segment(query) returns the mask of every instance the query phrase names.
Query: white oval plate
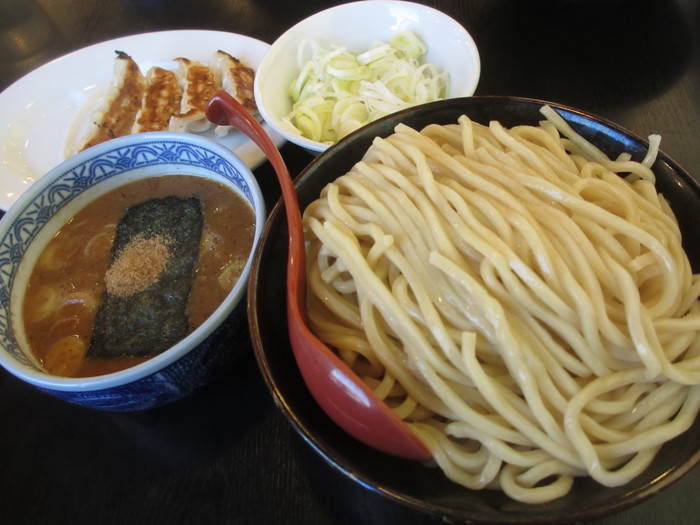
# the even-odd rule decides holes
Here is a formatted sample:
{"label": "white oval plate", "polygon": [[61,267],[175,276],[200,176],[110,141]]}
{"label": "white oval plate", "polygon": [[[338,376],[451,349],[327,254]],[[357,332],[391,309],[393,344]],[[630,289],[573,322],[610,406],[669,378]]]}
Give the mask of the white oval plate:
{"label": "white oval plate", "polygon": [[[144,73],[153,65],[175,70],[176,64],[173,59],[181,56],[207,63],[219,48],[256,70],[270,47],[267,43],[242,35],[225,32],[198,30],[175,30],[127,36],[95,44],[60,57],[25,75],[0,94],[0,209],[6,211],[23,192],[42,175],[65,159],[81,136],[93,110],[113,78],[115,50],[123,51],[132,56]],[[219,142],[237,154],[249,168],[254,169],[266,159],[259,148],[240,132],[234,131],[219,139],[212,130],[201,134]],[[284,138],[272,130],[267,124],[262,124],[279,148],[284,142]]]}

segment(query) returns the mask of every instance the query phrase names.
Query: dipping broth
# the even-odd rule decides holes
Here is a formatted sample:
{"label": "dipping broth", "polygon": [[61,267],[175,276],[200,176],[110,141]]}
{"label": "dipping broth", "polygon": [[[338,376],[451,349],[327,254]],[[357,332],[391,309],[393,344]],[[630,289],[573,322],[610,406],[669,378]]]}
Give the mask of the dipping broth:
{"label": "dipping broth", "polygon": [[[108,359],[84,357],[91,341],[96,313],[107,293],[106,275],[112,263],[112,249],[118,224],[128,209],[147,200],[172,196],[180,198],[198,197],[202,205],[203,224],[198,256],[191,288],[187,301],[188,333],[200,326],[215,310],[234,286],[247,262],[254,241],[255,217],[252,207],[239,195],[222,184],[200,177],[184,175],[168,175],[138,180],[117,188],[91,202],[66,223],[46,246],[38,258],[30,276],[22,305],[24,325],[30,350],[48,373],[70,377],[87,377],[116,372],[151,358],[130,356]],[[135,260],[134,268],[148,268],[154,262],[146,258]]]}

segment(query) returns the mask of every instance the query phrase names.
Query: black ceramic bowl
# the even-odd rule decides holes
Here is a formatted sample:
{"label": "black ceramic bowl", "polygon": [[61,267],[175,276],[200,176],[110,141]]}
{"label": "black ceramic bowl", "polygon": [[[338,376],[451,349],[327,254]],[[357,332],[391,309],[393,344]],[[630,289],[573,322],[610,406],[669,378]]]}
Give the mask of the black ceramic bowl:
{"label": "black ceramic bowl", "polygon": [[[644,500],[666,487],[692,468],[700,459],[700,420],[687,432],[664,446],[648,469],[636,479],[621,487],[606,488],[588,479],[577,480],[572,491],[565,497],[544,505],[530,505],[514,502],[498,491],[470,491],[447,480],[440,469],[427,467],[420,463],[389,456],[364,446],[345,433],[330,420],[314,401],[297,369],[287,335],[285,305],[287,230],[283,209],[277,204],[269,218],[254,260],[249,289],[249,316],[251,335],[258,362],[276,402],[305,440],[332,466],[366,487],[400,503],[449,522],[514,523],[560,523],[589,520],[619,511]],[[318,195],[325,184],[348,171],[362,156],[375,136],[388,136],[399,121],[418,129],[430,123],[454,123],[462,113],[481,124],[496,119],[508,127],[519,124],[537,124],[542,118],[539,111],[543,101],[506,97],[472,97],[438,102],[402,111],[362,128],[316,158],[297,179],[296,186],[302,209]],[[700,201],[700,185],[667,156],[660,154],[654,167],[658,188],[670,202],[677,215],[685,237],[684,242],[695,272],[700,271],[700,230],[695,228]],[[607,121],[574,109],[550,103],[581,134],[612,157],[626,150],[638,161],[644,157],[648,145],[646,141]]]}

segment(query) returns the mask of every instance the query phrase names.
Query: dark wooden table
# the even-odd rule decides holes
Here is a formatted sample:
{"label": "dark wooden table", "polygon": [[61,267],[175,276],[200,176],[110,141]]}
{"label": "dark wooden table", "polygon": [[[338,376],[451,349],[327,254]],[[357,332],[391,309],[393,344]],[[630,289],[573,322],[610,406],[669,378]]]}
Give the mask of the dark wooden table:
{"label": "dark wooden table", "polygon": [[[342,524],[349,523],[404,524],[434,523],[360,486],[325,464],[294,431],[267,392],[251,350],[230,374],[187,399],[167,407],[141,413],[104,413],[66,404],[40,392],[0,370],[0,524],[69,524]],[[521,95],[569,104],[613,120],[642,136],[659,132],[663,137],[662,149],[698,178],[700,174],[700,11],[697,1],[637,0],[449,0],[428,2],[460,20],[474,37],[481,51],[482,75],[477,94]],[[87,45],[125,35],[169,29],[194,28],[221,30],[244,34],[270,42],[299,19],[338,2],[251,0],[0,0],[0,90],[47,61]],[[597,524],[682,524],[699,522],[700,469],[696,469],[664,492],[622,513],[599,520]],[[298,174],[312,157],[290,144],[281,149],[293,174]],[[279,197],[275,185],[262,183],[270,206]],[[255,171],[261,181],[273,181],[271,169],[267,163]]]}

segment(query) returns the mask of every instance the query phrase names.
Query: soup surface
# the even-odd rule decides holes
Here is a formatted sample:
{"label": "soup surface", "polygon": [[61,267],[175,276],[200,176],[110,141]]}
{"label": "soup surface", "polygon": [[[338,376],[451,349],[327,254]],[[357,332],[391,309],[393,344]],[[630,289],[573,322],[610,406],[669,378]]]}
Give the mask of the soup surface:
{"label": "soup surface", "polygon": [[[111,271],[112,248],[118,223],[130,207],[151,199],[169,197],[187,198],[196,197],[201,201],[204,220],[198,256],[187,304],[187,314],[190,332],[202,324],[220,304],[233,287],[245,266],[253,244],[255,225],[254,211],[244,199],[224,185],[200,177],[184,175],[166,175],[161,177],[139,180],[117,188],[91,202],[63,226],[38,257],[29,280],[23,303],[23,319],[28,342],[31,350],[47,372],[68,377],[87,377],[119,371],[151,358],[129,356],[126,348],[123,357],[108,359],[84,357],[90,345],[96,312],[108,292],[105,276]],[[136,259],[135,270],[152,270],[154,259],[158,260],[157,248],[142,241],[143,260]]]}

